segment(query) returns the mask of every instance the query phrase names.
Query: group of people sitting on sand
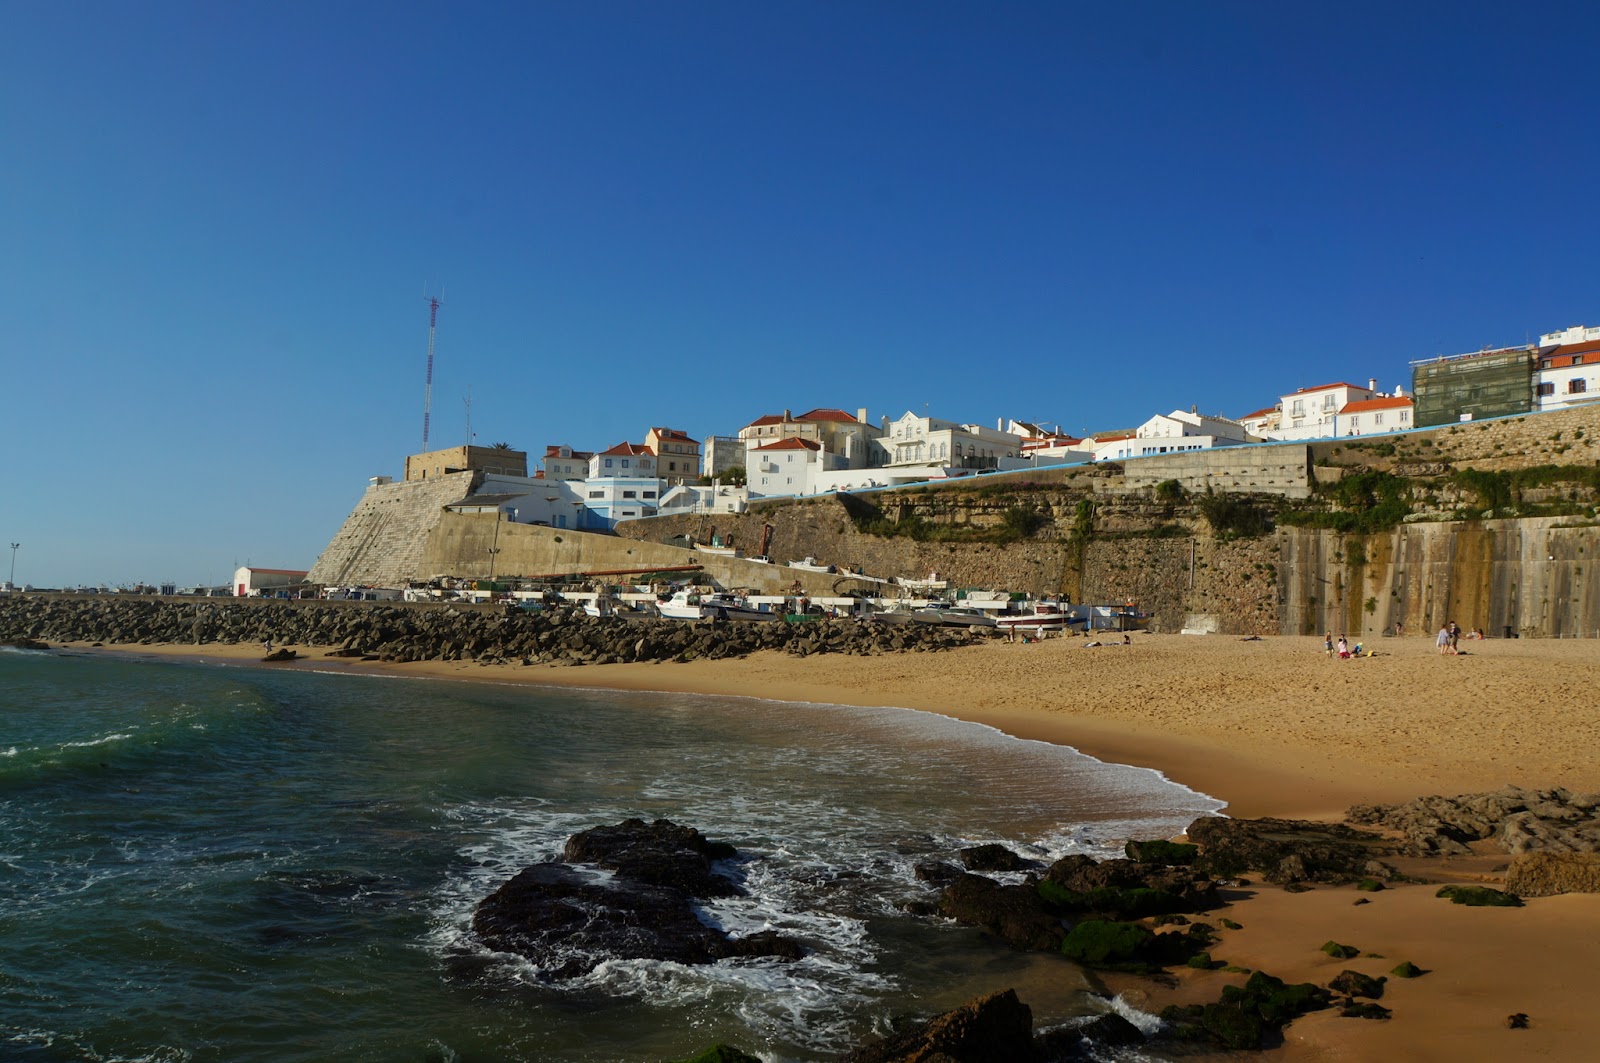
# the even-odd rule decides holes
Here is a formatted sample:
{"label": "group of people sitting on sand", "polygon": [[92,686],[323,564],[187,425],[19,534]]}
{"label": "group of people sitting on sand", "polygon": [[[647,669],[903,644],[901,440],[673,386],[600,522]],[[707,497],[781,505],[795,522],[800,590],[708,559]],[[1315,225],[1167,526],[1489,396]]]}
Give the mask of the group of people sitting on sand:
{"label": "group of people sitting on sand", "polygon": [[1331,658],[1344,659],[1355,657],[1366,657],[1375,655],[1373,651],[1366,650],[1362,643],[1358,642],[1352,647],[1346,635],[1341,633],[1335,643],[1331,634],[1325,634],[1324,641],[1325,654]]}

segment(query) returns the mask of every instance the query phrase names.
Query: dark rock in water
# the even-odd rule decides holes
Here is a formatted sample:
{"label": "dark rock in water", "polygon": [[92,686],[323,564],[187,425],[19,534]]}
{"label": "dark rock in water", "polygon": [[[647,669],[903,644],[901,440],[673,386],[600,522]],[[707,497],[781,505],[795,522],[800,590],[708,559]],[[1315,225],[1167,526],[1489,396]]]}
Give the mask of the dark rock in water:
{"label": "dark rock in water", "polygon": [[292,649],[279,649],[268,654],[261,659],[264,662],[277,662],[292,661],[297,659],[298,655],[296,651]]}
{"label": "dark rock in water", "polygon": [[664,819],[648,823],[635,817],[614,826],[597,827],[572,836],[564,847],[563,858],[570,863],[589,863],[616,871],[618,875],[638,882],[675,888],[698,898],[737,896],[741,891],[733,881],[712,871],[711,862],[737,855],[731,844],[710,842],[693,828],[680,826]]}
{"label": "dark rock in water", "polygon": [[1029,1063],[1039,1058],[1033,1041],[1031,1010],[1017,998],[1014,990],[1009,989],[971,1002],[876,1044],[857,1049],[842,1058],[841,1063],[1019,1063]]}
{"label": "dark rock in water", "polygon": [[677,1062],[680,1063],[763,1063],[760,1057],[754,1056],[726,1044],[717,1044],[711,1048],[690,1058]]}
{"label": "dark rock in water", "polygon": [[976,872],[1014,872],[1037,868],[1043,866],[1037,861],[1026,859],[1000,844],[986,844],[959,850],[959,855],[963,864],[968,870]]}
{"label": "dark rock in water", "polygon": [[1217,878],[1234,878],[1246,871],[1260,871],[1268,882],[1281,885],[1301,882],[1350,883],[1365,878],[1391,880],[1398,876],[1395,870],[1375,858],[1384,851],[1384,840],[1379,836],[1340,825],[1280,819],[1236,820],[1209,816],[1193,822],[1186,833],[1202,850],[1194,869]]}
{"label": "dark rock in water", "polygon": [[47,650],[51,647],[46,643],[28,638],[8,638],[0,641],[0,646],[20,649],[35,650]]}
{"label": "dark rock in water", "polygon": [[1121,1016],[1113,1013],[1105,1013],[1074,1021],[1036,1035],[1035,1041],[1041,1063],[1078,1063],[1102,1057],[1101,1049],[1133,1046],[1143,1044],[1147,1039],[1139,1028]]}
{"label": "dark rock in water", "polygon": [[1391,1015],[1391,1010],[1375,1003],[1367,1002],[1357,1003],[1353,1001],[1340,1009],[1340,1017],[1348,1017],[1381,1020],[1387,1020]]}
{"label": "dark rock in water", "polygon": [[965,874],[959,866],[941,861],[925,861],[914,866],[914,874],[917,880],[939,886],[946,886],[956,881]]}
{"label": "dark rock in water", "polygon": [[662,820],[650,824],[633,819],[614,827],[598,828],[570,838],[566,848],[568,859],[599,864],[617,872],[609,882],[596,881],[591,874],[558,862],[529,866],[480,903],[472,921],[474,934],[491,949],[524,955],[552,979],[581,976],[606,959],[649,959],[701,965],[734,957],[777,957],[795,960],[804,954],[802,946],[769,930],[737,939],[698,920],[693,902],[697,899],[739,895],[739,886],[709,870],[712,858],[733,854],[731,847],[709,842],[697,831]]}
{"label": "dark rock in water", "polygon": [[963,874],[944,889],[939,904],[940,913],[961,923],[981,927],[1015,947],[1027,950],[1053,950],[1059,947],[1065,932],[1061,920],[1033,885],[1003,885],[985,877],[971,874]]}

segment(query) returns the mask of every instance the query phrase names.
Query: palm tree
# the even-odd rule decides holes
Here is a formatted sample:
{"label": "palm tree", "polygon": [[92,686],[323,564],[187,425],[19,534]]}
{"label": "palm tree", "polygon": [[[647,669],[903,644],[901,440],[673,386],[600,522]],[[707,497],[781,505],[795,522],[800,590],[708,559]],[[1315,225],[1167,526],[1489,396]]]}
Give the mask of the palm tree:
{"label": "palm tree", "polygon": [[511,445],[506,442],[497,442],[491,445],[493,450],[500,451],[508,451],[512,449]]}

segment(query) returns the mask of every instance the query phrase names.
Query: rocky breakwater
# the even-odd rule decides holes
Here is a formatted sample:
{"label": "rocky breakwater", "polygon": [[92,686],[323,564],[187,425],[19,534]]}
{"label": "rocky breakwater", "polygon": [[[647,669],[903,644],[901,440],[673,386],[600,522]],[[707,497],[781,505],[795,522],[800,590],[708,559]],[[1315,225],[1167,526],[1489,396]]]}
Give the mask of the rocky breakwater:
{"label": "rocky breakwater", "polygon": [[474,660],[489,663],[577,665],[738,657],[762,650],[780,650],[792,654],[841,653],[859,655],[950,649],[988,636],[975,629],[913,625],[894,626],[855,620],[827,620],[795,624],[778,621],[749,623],[589,617],[576,608],[539,612],[468,609],[450,606],[307,602],[68,598],[15,595],[0,598],[0,641],[83,642],[131,646],[161,644],[258,644],[326,648],[326,654],[397,662]]}

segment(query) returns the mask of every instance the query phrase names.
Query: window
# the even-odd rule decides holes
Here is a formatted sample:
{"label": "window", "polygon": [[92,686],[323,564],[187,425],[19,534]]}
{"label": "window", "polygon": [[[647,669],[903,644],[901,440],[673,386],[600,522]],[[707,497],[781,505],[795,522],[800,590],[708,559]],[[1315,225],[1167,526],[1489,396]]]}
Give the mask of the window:
{"label": "window", "polygon": [[1373,419],[1374,425],[1382,425],[1384,422],[1384,414],[1380,411],[1378,412],[1374,412]]}
{"label": "window", "polygon": [[630,468],[630,460],[624,457],[621,461],[621,468]]}
{"label": "window", "polygon": [[624,490],[621,496],[625,499],[633,499],[637,497],[637,492],[632,490]]}
{"label": "window", "polygon": [[613,468],[613,459],[609,458],[604,459],[604,468]]}
{"label": "window", "polygon": [[1401,410],[1400,415],[1400,421],[1405,422],[1409,420],[1409,410]]}
{"label": "window", "polygon": [[1303,417],[1305,413],[1305,405],[1303,400],[1295,400],[1292,407],[1292,415],[1295,417]]}
{"label": "window", "polygon": [[642,491],[642,497],[646,499],[655,499],[657,496],[657,492],[653,491]]}
{"label": "window", "polygon": [[1323,403],[1323,410],[1333,410],[1335,403],[1335,396],[1331,393],[1324,396]]}
{"label": "window", "polygon": [[1536,394],[1540,396],[1549,396],[1555,394],[1555,387],[1554,382],[1542,382],[1537,385]]}
{"label": "window", "polygon": [[1586,392],[1586,380],[1583,378],[1574,378],[1568,382],[1568,394],[1577,394]]}
{"label": "window", "polygon": [[604,490],[590,490],[588,493],[588,497],[592,499],[604,498]]}

